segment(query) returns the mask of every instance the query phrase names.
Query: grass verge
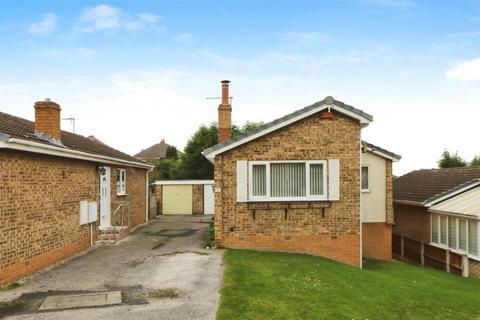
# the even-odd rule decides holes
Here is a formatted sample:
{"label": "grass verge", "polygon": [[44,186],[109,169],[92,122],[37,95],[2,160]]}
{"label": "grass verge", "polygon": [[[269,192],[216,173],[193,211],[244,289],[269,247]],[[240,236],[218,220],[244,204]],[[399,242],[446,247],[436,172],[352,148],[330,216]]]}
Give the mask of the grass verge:
{"label": "grass verge", "polygon": [[257,252],[242,250],[227,250],[225,254],[225,265],[224,284],[221,294],[221,302],[217,315],[219,320],[230,319],[480,319],[480,280],[463,278],[440,271],[397,262],[367,261],[362,270],[319,257],[295,254]]}

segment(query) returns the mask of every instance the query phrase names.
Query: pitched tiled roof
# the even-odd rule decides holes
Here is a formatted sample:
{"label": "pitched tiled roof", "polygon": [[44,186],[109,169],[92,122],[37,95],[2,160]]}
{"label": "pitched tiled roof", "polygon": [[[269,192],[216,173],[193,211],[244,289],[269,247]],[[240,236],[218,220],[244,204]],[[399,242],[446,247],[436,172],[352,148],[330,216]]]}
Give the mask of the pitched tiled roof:
{"label": "pitched tiled roof", "polygon": [[167,150],[169,146],[163,139],[161,142],[154,145],[148,148],[143,150],[134,156],[139,159],[149,160],[152,159],[161,159],[165,158]]}
{"label": "pitched tiled roof", "polygon": [[265,124],[261,126],[257,129],[251,132],[241,135],[229,140],[206,149],[202,153],[206,155],[232,145],[238,142],[243,143],[242,140],[248,140],[249,137],[256,135],[273,127],[277,125],[307,113],[317,108],[327,104],[330,105],[334,105],[353,113],[369,121],[373,121],[373,116],[362,111],[352,106],[348,105],[329,96],[322,100],[277,119],[271,122]]}
{"label": "pitched tiled roof", "polygon": [[[98,155],[134,162],[145,165],[146,163],[122,152],[112,148],[104,144],[80,135],[64,131],[61,131],[61,141],[64,147],[68,149],[76,150]],[[47,141],[36,136],[34,132],[34,122],[21,118],[0,112],[0,138],[2,133],[11,137],[46,144],[52,144]]]}
{"label": "pitched tiled roof", "polygon": [[425,169],[413,171],[394,180],[393,196],[395,201],[411,201],[421,203],[437,198],[439,195],[444,194],[448,191],[452,191],[460,186],[480,177],[480,168],[449,168],[445,169]]}

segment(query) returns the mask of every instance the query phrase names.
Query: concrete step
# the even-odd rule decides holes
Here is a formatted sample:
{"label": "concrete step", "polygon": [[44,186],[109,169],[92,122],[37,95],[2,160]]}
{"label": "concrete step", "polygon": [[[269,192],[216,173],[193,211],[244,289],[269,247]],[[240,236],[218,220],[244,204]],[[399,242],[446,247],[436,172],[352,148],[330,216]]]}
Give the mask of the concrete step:
{"label": "concrete step", "polygon": [[113,244],[116,242],[113,240],[98,240],[94,242],[95,246],[99,246]]}

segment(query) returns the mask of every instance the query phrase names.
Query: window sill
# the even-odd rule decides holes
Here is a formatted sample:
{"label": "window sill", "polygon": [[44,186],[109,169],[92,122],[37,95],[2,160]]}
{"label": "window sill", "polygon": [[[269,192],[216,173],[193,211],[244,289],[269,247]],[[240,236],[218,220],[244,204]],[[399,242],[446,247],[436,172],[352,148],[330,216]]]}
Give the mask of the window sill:
{"label": "window sill", "polygon": [[338,200],[333,200],[324,198],[320,199],[298,199],[290,198],[286,199],[285,198],[281,199],[250,199],[245,202],[252,203],[265,203],[267,202],[272,203],[276,203],[295,202],[325,202],[340,201]]}
{"label": "window sill", "polygon": [[369,189],[362,189],[361,192],[364,193],[369,193],[372,191]]}
{"label": "window sill", "polygon": [[126,193],[117,193],[116,195],[120,197],[129,195]]}

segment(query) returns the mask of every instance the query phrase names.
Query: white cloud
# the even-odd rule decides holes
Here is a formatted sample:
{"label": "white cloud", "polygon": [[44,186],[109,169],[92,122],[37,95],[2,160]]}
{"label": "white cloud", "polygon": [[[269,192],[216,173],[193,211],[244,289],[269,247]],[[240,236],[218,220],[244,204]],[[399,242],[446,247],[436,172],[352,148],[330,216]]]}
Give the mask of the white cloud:
{"label": "white cloud", "polygon": [[193,38],[191,34],[189,33],[179,33],[181,34],[177,34],[174,38],[174,42],[179,43],[188,43],[192,42]]}
{"label": "white cloud", "polygon": [[116,7],[103,4],[92,7],[86,8],[81,14],[78,20],[77,30],[84,32],[111,31],[121,29],[132,31],[138,31],[148,29],[157,24],[159,20],[159,16],[146,12],[138,13],[133,16]]}
{"label": "white cloud", "polygon": [[451,33],[447,34],[447,38],[472,38],[479,37],[480,35],[480,31],[471,31],[473,32],[469,32]]}
{"label": "white cloud", "polygon": [[480,57],[472,60],[462,62],[458,64],[452,68],[446,71],[446,77],[448,78],[460,80],[465,81],[480,81]]}
{"label": "white cloud", "polygon": [[79,58],[91,58],[96,55],[96,51],[93,49],[82,47],[71,49],[63,49],[49,48],[43,51],[39,51],[38,55],[42,57],[58,59],[59,58],[66,58],[71,59],[72,57]]}
{"label": "white cloud", "polygon": [[415,7],[416,3],[412,0],[360,0],[363,5],[379,7],[388,8],[410,8]]}
{"label": "white cloud", "polygon": [[283,40],[296,42],[304,46],[309,46],[315,44],[325,43],[331,40],[331,36],[327,33],[315,32],[295,32],[289,31],[291,32],[276,33],[277,37]]}
{"label": "white cloud", "polygon": [[40,36],[50,34],[57,26],[58,17],[53,13],[47,13],[43,15],[43,19],[41,21],[30,24],[28,28],[28,32],[33,35]]}
{"label": "white cloud", "polygon": [[3,93],[20,93],[27,92],[30,86],[26,83],[10,83],[6,84],[4,83],[0,83],[0,92]]}

